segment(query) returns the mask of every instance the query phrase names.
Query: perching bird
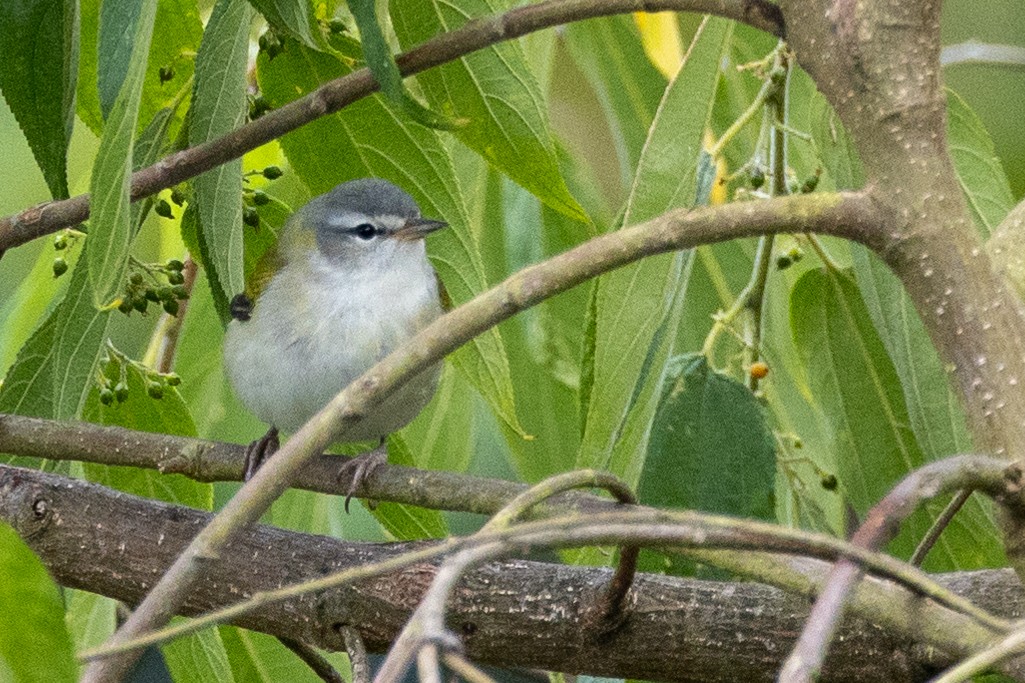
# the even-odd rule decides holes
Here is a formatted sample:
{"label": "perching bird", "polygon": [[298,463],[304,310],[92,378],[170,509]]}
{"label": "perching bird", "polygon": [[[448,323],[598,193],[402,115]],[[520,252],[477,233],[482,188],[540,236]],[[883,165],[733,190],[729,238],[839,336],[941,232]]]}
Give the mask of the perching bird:
{"label": "perching bird", "polygon": [[[282,229],[276,249],[262,261],[246,293],[235,297],[224,345],[224,363],[231,384],[243,405],[271,426],[266,436],[250,445],[246,471],[247,480],[277,447],[277,430],[295,431],[352,381],[443,313],[436,275],[427,258],[423,237],[447,225],[443,221],[423,218],[415,201],[400,188],[382,179],[362,179],[343,183],[300,208]],[[434,395],[440,372],[440,363],[412,378],[344,435],[347,441],[382,440],[414,419]],[[371,469],[387,457],[380,447],[360,457],[349,496]]]}

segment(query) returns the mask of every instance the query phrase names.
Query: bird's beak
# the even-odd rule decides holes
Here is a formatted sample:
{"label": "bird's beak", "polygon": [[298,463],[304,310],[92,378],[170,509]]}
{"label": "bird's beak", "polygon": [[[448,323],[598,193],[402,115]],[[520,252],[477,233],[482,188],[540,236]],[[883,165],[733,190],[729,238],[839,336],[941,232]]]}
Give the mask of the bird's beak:
{"label": "bird's beak", "polygon": [[419,217],[409,219],[397,230],[392,234],[395,238],[412,241],[413,240],[422,239],[431,233],[441,229],[447,227],[447,222],[428,218]]}

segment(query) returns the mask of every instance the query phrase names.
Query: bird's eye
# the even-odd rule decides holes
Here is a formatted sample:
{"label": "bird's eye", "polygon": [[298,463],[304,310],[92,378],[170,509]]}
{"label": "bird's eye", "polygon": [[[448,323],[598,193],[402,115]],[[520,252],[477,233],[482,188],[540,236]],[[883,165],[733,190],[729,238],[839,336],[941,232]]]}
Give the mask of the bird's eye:
{"label": "bird's eye", "polygon": [[353,230],[354,234],[363,240],[369,240],[374,238],[377,234],[377,230],[374,225],[367,223],[356,226]]}

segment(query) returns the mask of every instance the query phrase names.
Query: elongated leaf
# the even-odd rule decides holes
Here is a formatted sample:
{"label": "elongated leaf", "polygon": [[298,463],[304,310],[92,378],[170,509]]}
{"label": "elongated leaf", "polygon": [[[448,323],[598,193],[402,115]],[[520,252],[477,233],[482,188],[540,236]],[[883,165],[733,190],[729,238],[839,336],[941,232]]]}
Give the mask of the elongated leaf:
{"label": "elongated leaf", "polygon": [[[435,132],[407,122],[379,98],[364,100],[337,114],[320,119],[283,137],[280,143],[293,168],[314,194],[324,193],[342,181],[368,176],[386,177],[410,193],[427,216],[443,217],[451,227],[428,239],[428,251],[453,301],[460,304],[487,287],[479,252],[471,236],[467,212],[449,154]],[[284,51],[271,61],[262,56],[258,61],[258,76],[262,91],[274,107],[281,105],[316,88],[321,83],[349,72],[348,67],[335,57],[313,51],[293,42],[286,42]],[[492,329],[452,355],[453,361],[481,393],[504,422],[523,435],[516,413],[505,348],[498,332]],[[345,55],[356,55],[350,40],[336,45]]]}
{"label": "elongated leaf", "polygon": [[604,111],[616,145],[622,181],[626,188],[631,186],[648,132],[660,100],[664,93],[667,81],[646,57],[635,23],[627,16],[612,17],[573,23],[565,27],[566,46],[597,96]]}
{"label": "elongated leaf", "polygon": [[252,5],[262,14],[269,24],[295,38],[303,42],[308,47],[319,50],[325,50],[329,48],[318,23],[314,9],[314,3],[309,0],[249,0]]}
{"label": "elongated leaf", "polygon": [[377,14],[377,4],[375,0],[346,0],[359,30],[362,48],[367,66],[379,84],[382,92],[397,109],[422,125],[441,130],[452,130],[464,125],[464,121],[459,121],[432,111],[420,104],[409,92],[406,88],[381,26],[381,20]]}
{"label": "elongated leaf", "polygon": [[9,525],[0,522],[0,611],[3,615],[3,627],[0,631],[0,660],[5,680],[18,681],[74,681],[79,678],[70,636],[64,623],[64,610],[58,590],[42,563]]}
{"label": "elongated leaf", "polygon": [[[100,4],[98,47],[98,90],[101,109],[104,119],[108,118],[118,95],[133,63],[133,58],[139,62],[139,53],[135,50],[136,42],[132,37],[138,35],[139,23],[145,10],[145,4],[128,0],[106,0]],[[146,50],[142,55],[148,55],[148,44]]]}
{"label": "elongated leaf", "polygon": [[92,216],[85,254],[94,303],[98,307],[108,304],[122,284],[133,230],[129,193],[135,133],[139,110],[139,106],[156,9],[156,0],[147,0],[142,4],[133,39],[131,58],[122,86],[111,109],[94,166],[90,189],[92,196]]}
{"label": "elongated leaf", "polygon": [[[203,31],[196,0],[159,0],[139,113],[139,127],[147,125],[156,112],[171,105],[191,79],[194,72],[194,56],[199,46]],[[96,135],[102,134],[105,116],[112,101],[102,111],[98,86],[100,78],[99,31],[101,4],[99,0],[79,0],[81,16],[81,38],[77,103],[77,114]],[[181,121],[179,116],[172,126],[172,135],[176,134]]]}
{"label": "elongated leaf", "polygon": [[[668,359],[680,312],[680,289],[685,280],[685,255],[671,254],[650,258],[602,277],[598,283],[592,382],[584,435],[576,463],[581,467],[610,468],[629,482],[637,482],[643,462],[647,436],[661,389],[663,366]],[[711,111],[712,97],[718,80],[719,66],[733,26],[725,20],[710,19],[691,51],[690,57],[665,93],[645,146],[623,221],[626,225],[642,221],[675,207],[693,205],[697,196],[696,172],[701,153],[701,142]]]}
{"label": "elongated leaf", "polygon": [[947,89],[948,141],[951,156],[966,200],[981,234],[986,238],[991,235],[1015,203],[1007,177],[995,152],[992,140],[979,118],[959,95]]}
{"label": "elongated leaf", "polygon": [[67,294],[24,345],[0,389],[0,411],[47,418],[70,419],[78,417],[93,379],[93,370],[106,333],[110,313],[95,310],[88,284],[88,262],[81,258],[72,274]]}
{"label": "elongated leaf", "polygon": [[[218,0],[206,29],[196,62],[196,75],[190,141],[194,145],[219,137],[239,127],[246,115],[246,71],[248,58],[249,30],[254,12],[245,0]],[[212,286],[219,287],[227,300],[244,291],[242,216],[242,161],[235,159],[195,178],[195,202],[199,210],[200,234],[208,256],[205,262]]]}
{"label": "elongated leaf", "polygon": [[[913,432],[899,377],[855,284],[847,274],[813,269],[801,277],[791,294],[791,322],[795,341],[806,363],[814,397],[821,402],[832,432],[832,447],[837,457],[837,473],[843,491],[856,510],[862,514],[905,475],[926,462],[926,456]],[[930,568],[937,571],[983,566],[998,560],[999,544],[976,515],[957,516],[928,560]],[[890,549],[907,555],[928,528],[928,516],[920,512],[910,519]]]}
{"label": "elongated leaf", "polygon": [[[465,144],[479,153],[491,164],[537,196],[548,206],[578,220],[587,221],[587,216],[570,193],[561,175],[549,129],[544,99],[519,42],[510,41],[485,49],[422,74],[417,78],[431,106],[438,110],[469,119],[467,124],[452,131]],[[459,28],[472,18],[496,13],[499,8],[494,0],[461,0],[442,2],[438,0],[394,0],[389,4],[394,24],[401,43],[407,47],[421,43],[432,36]]]}
{"label": "elongated leaf", "polygon": [[79,38],[77,4],[63,0],[31,0],[0,3],[0,89],[23,131],[50,190],[51,195],[56,199],[68,197],[67,166],[67,151],[73,126]]}
{"label": "elongated leaf", "polygon": [[[173,681],[185,683],[202,683],[213,681],[231,683],[235,680],[219,630],[204,630],[184,638],[173,640],[161,646],[161,651]],[[172,624],[181,622],[185,620],[179,617],[173,620]]]}
{"label": "elongated leaf", "polygon": [[[320,683],[324,681],[310,667],[289,650],[275,637],[250,630],[225,626],[220,626],[218,631],[225,647],[235,680],[247,683]],[[343,675],[345,680],[352,680],[348,674],[349,666],[347,656],[343,653],[323,653],[337,672]]]}

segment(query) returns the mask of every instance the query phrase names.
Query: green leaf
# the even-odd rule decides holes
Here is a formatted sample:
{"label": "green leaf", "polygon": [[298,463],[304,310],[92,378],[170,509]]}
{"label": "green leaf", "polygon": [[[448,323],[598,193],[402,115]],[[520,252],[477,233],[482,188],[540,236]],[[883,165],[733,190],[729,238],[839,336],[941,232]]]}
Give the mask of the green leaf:
{"label": "green leaf", "polygon": [[[238,128],[243,122],[247,111],[246,84],[250,26],[254,12],[245,0],[217,0],[196,59],[196,78],[190,130],[190,144],[195,145],[217,138]],[[194,179],[195,202],[199,210],[201,238],[207,250],[204,261],[212,287],[219,287],[227,301],[244,290],[242,202],[242,160],[238,159],[224,164]]]}
{"label": "green leaf", "polygon": [[72,274],[67,293],[24,345],[0,388],[0,411],[46,418],[73,419],[80,416],[85,399],[93,381],[93,372],[101,346],[106,336],[109,312],[95,310],[88,284],[88,261],[80,259]]}
{"label": "green leaf", "polygon": [[8,524],[0,522],[0,611],[3,615],[4,626],[0,631],[0,678],[11,681],[77,681],[78,675],[71,639],[64,622],[64,609],[57,587],[38,558]]}
{"label": "green leaf", "polygon": [[307,0],[248,0],[273,27],[301,41],[308,47],[322,51],[330,49],[318,23],[314,9],[314,3]]}
{"label": "green leaf", "polygon": [[132,224],[129,192],[135,133],[139,110],[139,104],[156,10],[156,0],[144,0],[133,37],[131,57],[123,84],[111,109],[94,165],[90,188],[92,199],[92,218],[85,253],[94,304],[99,307],[107,304],[121,287],[134,228]]}
{"label": "green leaf", "polygon": [[[284,681],[291,683],[321,683],[322,679],[307,665],[288,649],[275,637],[254,631],[227,626],[219,626],[218,631],[227,653],[228,658],[235,680],[250,683],[276,683]],[[347,680],[352,680],[347,673],[349,669],[347,657],[344,653],[329,653],[322,653]]]}
{"label": "green leaf", "polygon": [[67,152],[74,121],[74,102],[78,56],[78,20],[76,3],[62,0],[25,0],[0,3],[0,24],[4,27],[0,34],[0,89],[25,135],[54,199],[69,197],[67,174]]}
{"label": "green leaf", "polygon": [[[469,119],[468,123],[452,131],[460,141],[483,156],[488,162],[538,197],[550,207],[580,221],[589,221],[587,215],[570,193],[561,175],[549,127],[544,98],[519,41],[508,41],[476,52],[421,74],[417,79],[430,105],[438,110]],[[438,34],[458,29],[473,17],[496,14],[499,8],[493,0],[462,0],[443,2],[436,0],[394,0],[389,4],[395,29],[401,43],[407,47],[421,43]]]}
{"label": "green leaf", "polygon": [[706,358],[698,353],[673,357],[668,364],[665,381],[648,446],[648,455],[638,490],[640,502],[652,506],[685,508],[749,518],[773,519],[773,496],[776,462],[774,441],[761,406],[749,389],[735,380],[710,368]]}
{"label": "green leaf", "polygon": [[[854,281],[847,274],[813,269],[802,276],[791,293],[791,324],[795,341],[805,362],[813,396],[821,404],[831,430],[831,447],[837,460],[837,475],[844,494],[860,515],[882,498],[901,478],[927,461],[926,455],[914,434],[900,379]],[[1000,546],[977,511],[967,516],[957,515],[926,563],[932,572],[991,565]],[[906,557],[929,526],[928,516],[920,511],[905,524],[902,533],[891,545],[891,550]],[[942,417],[935,424],[942,425]]]}
{"label": "green leaf", "polygon": [[650,126],[667,83],[665,78],[652,64],[644,52],[636,25],[630,16],[617,16],[572,23],[565,27],[565,45],[598,98],[615,141],[620,173],[625,188],[631,185]]}
{"label": "green leaf", "polygon": [[[169,106],[191,81],[194,71],[194,56],[202,38],[203,27],[195,0],[159,0],[148,59],[139,115],[140,126],[148,123],[157,111]],[[100,0],[79,0],[81,16],[81,41],[77,98],[77,114],[97,136],[102,133],[104,122],[98,87],[99,77],[99,40]],[[162,68],[167,75],[167,68],[173,72],[170,79],[161,79],[160,74]],[[181,120],[177,118],[172,126],[172,133],[176,133]]]}
{"label": "green leaf", "polygon": [[810,129],[816,149],[827,177],[832,179],[834,188],[838,190],[850,190],[860,188],[864,183],[864,171],[859,157],[849,134],[831,106],[821,93],[815,92],[812,97],[810,105]]}
{"label": "green leaf", "polygon": [[[219,630],[204,630],[182,638],[176,639],[162,645],[161,650],[165,661],[175,683],[206,683],[210,681],[221,683],[230,683],[235,680]],[[185,618],[177,617],[172,620],[172,626],[184,622]]]}
{"label": "green leaf", "polygon": [[[668,359],[679,316],[688,255],[671,254],[649,258],[601,277],[597,284],[593,381],[590,388],[585,430],[576,466],[610,469],[629,483],[636,482],[642,468],[648,432],[660,392],[663,366]],[[697,188],[696,172],[702,152],[702,140],[709,118],[722,58],[732,32],[732,22],[710,18],[683,66],[666,92],[648,136],[624,218],[624,225],[641,222],[676,207],[694,205]]]}
{"label": "green leaf", "polygon": [[136,40],[126,40],[125,36],[137,36],[145,4],[128,0],[106,0],[100,4],[98,43],[98,91],[101,110],[104,118],[109,118],[115,102],[133,63],[133,58],[137,64],[140,54],[148,56],[148,44],[143,52],[136,52]]}
{"label": "green leaf", "polygon": [[984,238],[991,235],[1015,203],[1007,177],[995,152],[993,143],[982,122],[959,95],[947,89],[947,132],[949,149],[964,196],[978,228]]}
{"label": "green leaf", "polygon": [[[428,251],[454,303],[462,303],[487,287],[482,260],[471,232],[466,207],[449,153],[436,132],[407,122],[379,98],[361,100],[339,113],[319,119],[281,138],[282,149],[298,176],[306,183],[312,194],[322,194],[343,181],[370,176],[386,178],[411,193],[425,215],[444,218],[451,227],[428,239]],[[290,40],[272,61],[261,55],[256,68],[262,92],[276,108],[317,88],[320,84],[351,72],[348,66],[332,55],[314,52]],[[454,353],[451,358],[509,427],[521,435],[525,433],[517,417],[508,363],[502,337],[492,329]],[[347,55],[355,54],[352,41],[343,41],[340,50]]]}
{"label": "green leaf", "polygon": [[407,90],[383,32],[376,8],[376,0],[346,0],[359,30],[361,43],[365,60],[368,67],[380,86],[382,93],[401,111],[417,122],[425,126],[441,130],[454,130],[464,125],[464,121],[454,119],[432,111],[420,104]]}

